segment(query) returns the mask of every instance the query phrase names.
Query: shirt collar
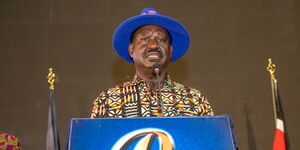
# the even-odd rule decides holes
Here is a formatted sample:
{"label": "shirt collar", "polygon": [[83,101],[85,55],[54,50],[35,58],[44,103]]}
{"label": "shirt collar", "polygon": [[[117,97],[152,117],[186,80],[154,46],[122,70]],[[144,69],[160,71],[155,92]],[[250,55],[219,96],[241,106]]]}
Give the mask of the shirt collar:
{"label": "shirt collar", "polygon": [[[146,84],[147,87],[148,85],[145,80],[144,80],[137,76],[137,74],[135,74],[133,79],[132,82],[134,85],[141,85]],[[168,87],[173,84],[172,83],[172,82],[169,74],[166,74],[166,76],[164,80],[163,81],[162,85],[163,89],[164,87]]]}

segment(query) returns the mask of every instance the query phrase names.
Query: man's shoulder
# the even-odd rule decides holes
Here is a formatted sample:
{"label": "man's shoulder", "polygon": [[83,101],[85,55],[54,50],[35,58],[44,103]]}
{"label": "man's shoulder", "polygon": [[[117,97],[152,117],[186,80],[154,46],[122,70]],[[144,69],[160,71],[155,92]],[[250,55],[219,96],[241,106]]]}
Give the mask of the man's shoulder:
{"label": "man's shoulder", "polygon": [[119,84],[113,87],[101,92],[100,95],[101,95],[109,93],[118,92],[124,88],[124,87],[127,88],[125,87],[130,87],[134,85],[131,81],[126,81],[128,82],[124,82],[121,84]]}
{"label": "man's shoulder", "polygon": [[200,91],[192,87],[184,85],[180,83],[172,81],[172,84],[174,89],[183,90],[187,90],[188,92],[195,93],[200,93]]}

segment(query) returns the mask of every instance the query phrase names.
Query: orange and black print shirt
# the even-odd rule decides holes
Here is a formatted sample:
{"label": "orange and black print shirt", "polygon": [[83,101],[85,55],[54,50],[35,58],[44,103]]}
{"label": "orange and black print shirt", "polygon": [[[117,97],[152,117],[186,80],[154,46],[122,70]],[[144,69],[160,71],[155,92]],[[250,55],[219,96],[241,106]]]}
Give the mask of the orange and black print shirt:
{"label": "orange and black print shirt", "polygon": [[[119,118],[142,117],[158,117],[163,116],[167,117],[172,116],[213,116],[214,114],[210,104],[207,100],[198,90],[184,86],[171,80],[168,74],[163,82],[161,89],[161,94],[163,102],[163,109],[160,109],[160,98],[158,90],[152,91],[145,81],[141,79],[135,75],[133,81],[127,82],[103,92],[97,97],[92,106],[91,118]],[[163,113],[160,111],[163,110]]]}

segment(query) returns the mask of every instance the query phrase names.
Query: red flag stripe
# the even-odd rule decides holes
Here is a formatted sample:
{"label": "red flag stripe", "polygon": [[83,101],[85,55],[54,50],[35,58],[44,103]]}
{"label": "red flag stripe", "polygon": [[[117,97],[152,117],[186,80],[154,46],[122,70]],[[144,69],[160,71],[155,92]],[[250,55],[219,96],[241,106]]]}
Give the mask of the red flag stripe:
{"label": "red flag stripe", "polygon": [[285,137],[284,132],[284,128],[283,121],[281,119],[277,119],[276,126],[276,130],[274,140],[273,146],[273,150],[286,150]]}

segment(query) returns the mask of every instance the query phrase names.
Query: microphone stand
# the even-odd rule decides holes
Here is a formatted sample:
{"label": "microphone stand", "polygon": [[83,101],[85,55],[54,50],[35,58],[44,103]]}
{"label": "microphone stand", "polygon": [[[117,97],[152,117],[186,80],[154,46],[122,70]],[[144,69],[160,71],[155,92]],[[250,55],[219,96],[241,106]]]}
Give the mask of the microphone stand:
{"label": "microphone stand", "polygon": [[159,66],[160,65],[156,64],[152,66],[154,66],[154,71],[155,71],[158,82],[158,86],[159,98],[158,98],[160,102],[162,116],[164,116],[163,100],[162,98],[161,89],[160,83],[159,72],[160,71]]}

